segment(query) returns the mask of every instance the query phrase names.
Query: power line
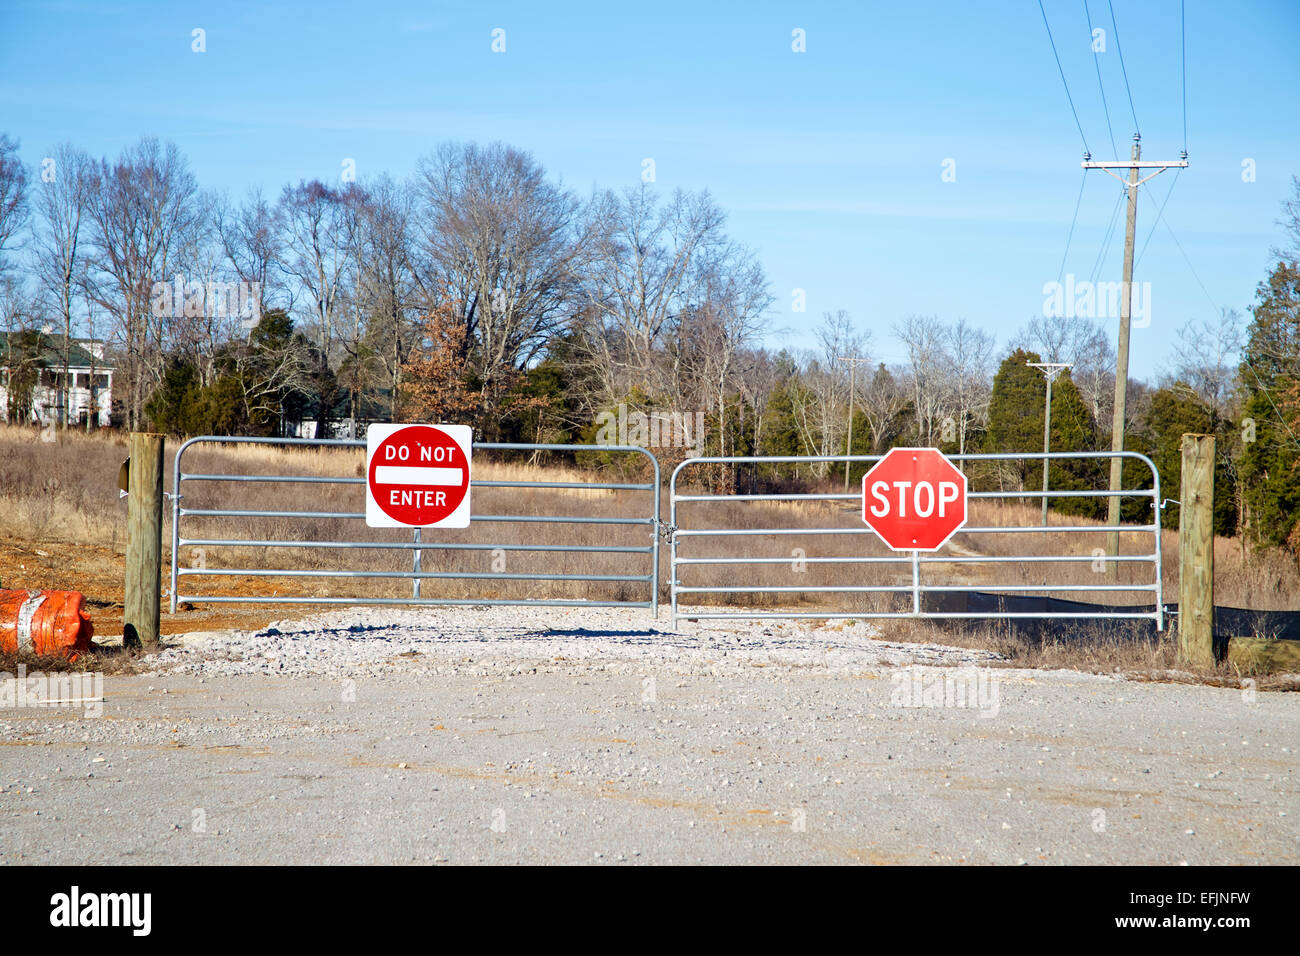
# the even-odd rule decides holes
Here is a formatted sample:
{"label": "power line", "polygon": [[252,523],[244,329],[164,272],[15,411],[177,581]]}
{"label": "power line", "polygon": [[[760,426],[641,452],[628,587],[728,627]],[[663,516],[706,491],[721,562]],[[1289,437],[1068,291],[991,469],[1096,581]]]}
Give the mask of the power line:
{"label": "power line", "polygon": [[[1217,314],[1221,314],[1223,310],[1209,292],[1171,227],[1162,214],[1162,209],[1157,211],[1157,220],[1162,222],[1201,290]],[[1249,370],[1261,392],[1265,395],[1282,425],[1291,435],[1293,440],[1300,441],[1300,439],[1280,411],[1268,389],[1264,387],[1262,380],[1253,366],[1247,359],[1243,346],[1240,363]]]}
{"label": "power line", "polygon": [[1124,200],[1124,193],[1122,189],[1117,196],[1108,225],[1107,229],[1103,236],[1094,264],[1089,274],[1089,282],[1095,282],[1106,259],[1113,236],[1114,230],[1118,220],[1119,211]]}
{"label": "power line", "polygon": [[1073,234],[1076,226],[1082,198],[1087,179],[1087,171],[1084,170],[1080,188],[1065,247],[1065,251],[1062,258],[1060,268],[1058,271],[1058,283],[1062,281],[1064,275],[1064,271],[1069,252]]}
{"label": "power line", "polygon": [[1127,74],[1115,17],[1111,0],[1107,0],[1112,22],[1112,28],[1119,57],[1127,95],[1134,123],[1135,132],[1140,133],[1139,127]]}
{"label": "power line", "polygon": [[1167,220],[1163,216],[1163,206],[1157,210],[1157,220],[1163,224],[1171,237],[1201,290],[1216,312],[1220,311],[1220,307],[1209,292],[1173,231]]}
{"label": "power line", "polygon": [[1107,230],[1103,238],[1103,242],[1090,274],[1089,281],[1094,283],[1098,276],[1113,237],[1114,230],[1116,225],[1119,211],[1124,200],[1125,193],[1122,189],[1117,195]]}
{"label": "power line", "polygon": [[1075,107],[1057,51],[1042,0],[1038,0],[1038,2],[1054,57],[1064,86],[1068,101],[1084,146],[1085,152],[1090,152],[1077,111]]}
{"label": "power line", "polygon": [[[1160,204],[1157,210],[1157,222],[1153,223],[1138,255],[1135,265],[1139,264],[1162,216],[1163,210],[1167,204],[1181,174],[1181,168],[1177,169],[1164,199]],[[1149,187],[1144,187],[1148,195],[1150,191]],[[1154,197],[1151,201],[1154,203]]]}
{"label": "power line", "polygon": [[[1118,152],[1114,137],[1112,125],[1100,70],[1100,61],[1094,50],[1094,63],[1104,110],[1114,158],[1118,160]],[[1093,28],[1088,5],[1088,0],[1083,0],[1090,38],[1093,34]]]}
{"label": "power line", "polygon": [[1101,273],[1101,269],[1105,267],[1106,259],[1110,254],[1110,246],[1115,240],[1115,232],[1119,223],[1119,213],[1125,203],[1125,194],[1122,189],[1115,198],[1115,207],[1110,215],[1110,223],[1095,264],[1093,262],[1091,281],[1096,282]]}

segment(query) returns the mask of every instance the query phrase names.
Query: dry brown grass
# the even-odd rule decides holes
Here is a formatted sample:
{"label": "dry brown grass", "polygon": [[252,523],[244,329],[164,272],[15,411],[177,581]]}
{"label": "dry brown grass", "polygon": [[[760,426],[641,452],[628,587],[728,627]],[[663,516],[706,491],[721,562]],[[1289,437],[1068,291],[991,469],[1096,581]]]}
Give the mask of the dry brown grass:
{"label": "dry brown grass", "polygon": [[1202,684],[1240,689],[1247,678],[1255,679],[1258,690],[1300,691],[1300,679],[1294,674],[1273,674],[1250,667],[1240,667],[1226,659],[1212,667],[1189,666],[1178,659],[1176,621],[1160,635],[1120,622],[1106,625],[1084,622],[1070,629],[1069,639],[1049,636],[1040,640],[1027,637],[997,621],[964,622],[905,619],[882,622],[883,638],[902,642],[935,643],[993,651],[1003,658],[993,666],[1045,669],[1067,669],[1118,676],[1133,680]]}
{"label": "dry brown grass", "polygon": [[[8,587],[78,587],[103,614],[119,604],[126,507],[116,491],[117,470],[127,450],[121,433],[65,433],[47,444],[36,430],[0,425],[0,533],[0,573]],[[808,558],[890,554],[872,534],[767,536],[754,538],[678,538],[681,556],[752,554],[783,559],[768,565],[683,566],[683,584],[808,587],[911,584],[910,565],[817,564],[795,571],[796,547]],[[1121,628],[1075,629],[1068,646],[1019,639],[993,625],[950,627],[911,621],[890,621],[890,636],[923,633],[1015,649],[1014,660],[1045,666],[1068,656],[1074,666],[1129,667],[1155,671],[1174,666],[1168,638],[1153,645],[1130,638]],[[1110,582],[1087,561],[1054,564],[923,564],[922,581],[934,585],[1033,585],[1076,600],[1133,605],[1150,603],[1147,591],[1071,592],[1071,585]],[[386,550],[184,546],[179,563],[217,569],[357,570],[410,572],[412,552]],[[1238,541],[1216,541],[1216,602],[1224,605],[1272,609],[1300,608],[1300,572],[1294,560],[1278,552],[1243,553]],[[186,453],[186,472],[360,477],[365,456],[360,449],[289,449],[265,446],[200,446]],[[184,482],[186,508],[358,512],[364,510],[361,485]],[[691,527],[774,528],[822,527],[863,528],[856,508],[844,502],[681,504],[677,523]],[[478,488],[474,492],[475,514],[616,516],[649,514],[648,492]],[[186,517],[185,538],[410,541],[409,532],[369,528],[356,519]],[[357,580],[323,577],[183,576],[181,594],[408,597],[410,578]],[[433,543],[646,546],[652,541],[648,526],[477,523],[469,529],[425,535]],[[455,599],[591,598],[616,601],[646,600],[649,586],[639,582],[513,581],[493,576],[480,579],[426,579],[423,594]],[[1101,522],[1051,514],[1051,525],[1084,525],[1100,529],[1090,533],[958,534],[948,552],[974,556],[1069,554],[1087,558],[1106,540]],[[830,613],[902,608],[904,595],[768,593],[682,596],[683,603],[794,607]],[[645,574],[649,567],[648,555],[506,551],[505,573],[586,574]],[[476,456],[476,480],[625,481],[631,476],[609,468],[602,473],[508,453]],[[971,521],[976,526],[1037,525],[1040,511],[1034,502],[973,501]],[[430,550],[423,551],[423,571],[492,574],[494,556],[490,550]],[[1162,532],[1165,600],[1177,600],[1177,532]],[[1121,565],[1118,584],[1150,583],[1149,564]],[[1123,533],[1121,553],[1141,553],[1149,547],[1149,534]],[[661,600],[667,599],[667,546],[661,552]],[[176,443],[167,443],[167,488]],[[165,529],[165,560],[170,561],[170,514]],[[668,519],[666,488],[661,513]]]}
{"label": "dry brown grass", "polygon": [[0,679],[8,679],[18,673],[19,665],[24,666],[28,674],[71,672],[96,672],[107,675],[125,675],[139,672],[142,668],[143,652],[114,647],[105,648],[96,646],[92,652],[79,654],[74,661],[58,655],[38,655],[27,652],[12,652],[0,651]]}

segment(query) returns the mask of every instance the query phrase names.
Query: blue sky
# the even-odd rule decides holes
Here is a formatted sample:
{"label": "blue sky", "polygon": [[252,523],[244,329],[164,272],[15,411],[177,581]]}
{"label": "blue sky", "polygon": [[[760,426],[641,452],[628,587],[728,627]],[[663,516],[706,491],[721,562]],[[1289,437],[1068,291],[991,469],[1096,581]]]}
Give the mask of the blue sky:
{"label": "blue sky", "polygon": [[[997,334],[1000,345],[1043,305],[1042,285],[1057,278],[1081,180],[1081,146],[1036,0],[929,3],[468,3],[140,3],[0,1],[0,129],[21,140],[23,157],[33,166],[62,139],[109,157],[145,133],[178,143],[203,185],[241,193],[258,184],[272,197],[287,180],[338,180],[344,158],[355,159],[359,181],[383,170],[404,177],[442,139],[502,140],[528,150],[575,191],[639,183],[644,158],[654,158],[659,188],[710,189],[729,214],[729,231],[760,254],[775,296],[769,345],[811,346],[811,323],[823,310],[848,309],[886,362],[903,358],[889,327],[910,312],[965,318]],[[1188,169],[1181,174],[1159,225],[1153,203],[1143,198],[1138,221],[1139,249],[1155,226],[1135,278],[1152,283],[1152,324],[1134,331],[1133,375],[1154,377],[1183,321],[1249,305],[1283,236],[1275,223],[1300,166],[1295,120],[1300,78],[1300,4],[1294,0],[1186,1]],[[1114,11],[1146,158],[1175,159],[1183,144],[1179,0],[1114,0]],[[1126,158],[1133,126],[1106,0],[1088,0],[1094,25],[1107,31],[1107,52],[1093,56],[1083,0],[1044,0],[1064,69],[1094,159],[1113,158],[1095,70],[1100,67],[1118,150]],[[1089,172],[1065,272],[1092,276],[1120,186],[1100,171]],[[1119,278],[1122,219],[1097,278]],[[1151,198],[1163,202],[1174,172],[1153,180]],[[807,290],[807,314],[790,309],[795,288]],[[206,53],[191,52],[193,28],[206,30]],[[806,53],[791,51],[793,29],[806,31]],[[491,52],[495,28],[505,29],[506,51]],[[1255,161],[1255,182],[1241,179],[1244,159]],[[940,177],[950,158],[956,181]]]}

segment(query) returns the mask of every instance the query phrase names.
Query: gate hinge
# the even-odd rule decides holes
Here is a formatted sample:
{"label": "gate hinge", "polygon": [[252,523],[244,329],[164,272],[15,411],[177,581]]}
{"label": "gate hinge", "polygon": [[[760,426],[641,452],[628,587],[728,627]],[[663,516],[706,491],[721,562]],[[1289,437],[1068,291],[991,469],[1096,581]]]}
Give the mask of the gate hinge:
{"label": "gate hinge", "polygon": [[1168,504],[1182,505],[1179,500],[1170,498],[1165,498],[1159,505],[1159,510],[1164,510]]}

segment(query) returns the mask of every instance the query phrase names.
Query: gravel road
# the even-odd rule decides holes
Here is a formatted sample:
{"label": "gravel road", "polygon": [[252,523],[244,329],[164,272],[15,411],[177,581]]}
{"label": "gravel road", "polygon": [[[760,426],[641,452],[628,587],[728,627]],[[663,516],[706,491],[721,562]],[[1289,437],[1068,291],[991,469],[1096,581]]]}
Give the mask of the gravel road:
{"label": "gravel road", "polygon": [[7,863],[837,863],[1150,864],[1295,863],[1300,860],[1297,748],[1300,744],[1300,696],[1130,681],[1103,676],[997,668],[992,654],[959,648],[879,641],[871,624],[699,622],[673,633],[638,610],[454,607],[434,609],[349,609],[278,623],[260,631],[191,634],[154,658],[152,674],[104,678],[102,717],[69,707],[0,709],[0,861]]}

